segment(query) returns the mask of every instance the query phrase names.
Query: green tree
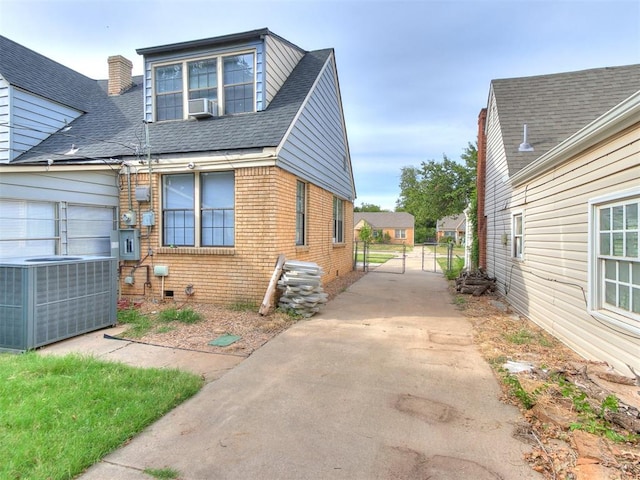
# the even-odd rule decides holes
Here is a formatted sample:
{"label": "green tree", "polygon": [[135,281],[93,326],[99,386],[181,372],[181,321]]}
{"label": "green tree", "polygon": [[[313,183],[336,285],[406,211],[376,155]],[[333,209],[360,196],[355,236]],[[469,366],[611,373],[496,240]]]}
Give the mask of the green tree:
{"label": "green tree", "polygon": [[461,162],[454,161],[444,155],[441,161],[431,160],[427,162],[422,162],[421,167],[405,167],[401,169],[400,187],[401,193],[396,205],[396,211],[404,211],[414,215],[416,226],[416,241],[425,241],[418,236],[434,227],[437,220],[446,216],[463,212],[475,194],[477,155],[477,148],[470,142],[461,157]]}
{"label": "green tree", "polygon": [[366,203],[361,203],[361,207],[354,207],[354,212],[384,212],[388,210],[384,210],[379,206],[374,204]]}
{"label": "green tree", "polygon": [[364,242],[367,243],[371,243],[373,239],[373,230],[371,226],[367,223],[363,221],[363,225],[361,228],[359,232],[359,239]]}

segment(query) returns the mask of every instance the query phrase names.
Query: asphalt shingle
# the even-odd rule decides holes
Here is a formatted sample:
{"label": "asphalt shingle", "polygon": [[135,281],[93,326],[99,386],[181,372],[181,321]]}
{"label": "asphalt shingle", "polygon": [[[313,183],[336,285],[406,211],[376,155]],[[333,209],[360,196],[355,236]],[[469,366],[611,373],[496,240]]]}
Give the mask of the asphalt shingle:
{"label": "asphalt shingle", "polygon": [[[54,134],[31,150],[16,158],[12,163],[24,163],[43,162],[52,159],[57,162],[82,162],[140,155],[145,141],[143,118],[143,77],[134,77],[134,86],[119,96],[108,96],[106,92],[106,81],[92,80],[79,74],[76,79],[73,71],[58,64],[51,66],[51,61],[13,42],[4,39],[3,47],[7,47],[10,52],[3,52],[3,58],[11,58],[10,67],[5,68],[4,62],[0,64],[0,73],[9,72],[6,79],[26,89],[26,76],[37,77],[29,91],[39,94],[35,89],[42,82],[43,68],[53,67],[74,79],[71,83],[77,86],[75,104],[80,105],[86,113],[71,123],[71,130],[65,134]],[[267,108],[259,112],[224,116],[198,120],[194,119],[149,123],[149,140],[152,156],[201,152],[234,151],[278,146],[333,50],[325,49],[306,53],[297,65]],[[14,60],[27,50],[26,72],[20,72]],[[55,95],[64,95],[49,85],[48,98],[62,100]],[[79,149],[74,155],[65,155],[73,144]],[[67,77],[47,77],[56,79],[55,84]]]}
{"label": "asphalt shingle", "polygon": [[[640,89],[640,64],[627,66],[610,67],[540,76],[492,80],[492,87],[495,97],[500,124],[509,167],[509,174],[512,175],[596,119]],[[523,141],[523,124],[527,124],[527,140],[534,148],[534,152],[519,152],[518,147]]]}

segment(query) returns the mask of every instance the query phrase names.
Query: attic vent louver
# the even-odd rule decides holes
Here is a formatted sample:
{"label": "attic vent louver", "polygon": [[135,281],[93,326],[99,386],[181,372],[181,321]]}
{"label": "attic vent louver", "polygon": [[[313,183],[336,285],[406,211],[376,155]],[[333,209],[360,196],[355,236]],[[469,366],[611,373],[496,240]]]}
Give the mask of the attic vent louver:
{"label": "attic vent louver", "polygon": [[189,115],[196,118],[204,118],[213,116],[217,116],[217,102],[215,101],[204,98],[195,99],[189,100],[188,108],[189,110]]}
{"label": "attic vent louver", "polygon": [[519,145],[518,151],[521,152],[529,152],[534,151],[534,149],[527,141],[527,124],[524,124],[523,141],[524,142]]}

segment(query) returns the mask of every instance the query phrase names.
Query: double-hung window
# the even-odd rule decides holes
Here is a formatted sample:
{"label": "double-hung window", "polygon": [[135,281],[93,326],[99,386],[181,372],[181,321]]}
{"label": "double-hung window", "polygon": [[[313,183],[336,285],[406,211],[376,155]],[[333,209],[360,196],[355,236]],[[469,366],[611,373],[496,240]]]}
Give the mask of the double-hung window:
{"label": "double-hung window", "polygon": [[395,238],[398,239],[406,239],[406,230],[404,229],[395,229]]}
{"label": "double-hung window", "polygon": [[223,247],[234,246],[235,230],[234,172],[210,172],[164,175],[162,183],[162,197],[163,245],[176,247],[181,246]]}
{"label": "double-hung window", "polygon": [[306,213],[306,183],[297,180],[296,199],[296,246],[305,245]]}
{"label": "double-hung window", "polygon": [[635,195],[624,198],[610,199],[599,204],[597,200],[591,202],[591,237],[593,248],[590,268],[591,276],[591,308],[599,313],[623,321],[631,319],[636,328],[640,327],[640,254],[638,245],[640,233],[640,192],[634,192]]}
{"label": "double-hung window", "polygon": [[333,243],[344,243],[344,209],[343,200],[333,196]]}
{"label": "double-hung window", "polygon": [[512,257],[518,259],[523,259],[523,244],[524,240],[523,219],[523,213],[516,213],[512,215]]}
{"label": "double-hung window", "polygon": [[[188,117],[187,101],[204,98],[216,102],[219,115],[251,112],[255,111],[255,54],[252,52],[236,55],[208,57],[195,60],[178,62],[166,65],[159,65],[154,68],[154,87],[155,117],[156,121],[182,119]],[[217,88],[220,84],[224,88]]]}
{"label": "double-hung window", "polygon": [[182,64],[173,64],[155,68],[155,98],[156,120],[166,120],[183,118],[183,68]]}
{"label": "double-hung window", "polygon": [[217,59],[207,59],[188,63],[188,70],[189,74],[188,83],[189,89],[188,96],[190,100],[204,98],[211,100],[217,100]]}

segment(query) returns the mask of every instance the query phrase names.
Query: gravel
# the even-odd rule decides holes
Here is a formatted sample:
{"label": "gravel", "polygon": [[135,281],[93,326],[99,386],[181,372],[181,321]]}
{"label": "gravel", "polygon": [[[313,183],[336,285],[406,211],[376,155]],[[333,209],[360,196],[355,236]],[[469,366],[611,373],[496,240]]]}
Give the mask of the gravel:
{"label": "gravel", "polygon": [[[169,347],[214,353],[220,353],[244,356],[248,356],[278,334],[296,323],[298,319],[280,311],[274,311],[264,316],[258,314],[258,305],[239,305],[232,307],[225,307],[209,304],[187,302],[179,305],[169,300],[159,304],[148,301],[136,306],[140,311],[155,322],[149,333],[134,339],[139,342]],[[203,318],[200,322],[189,324],[174,321],[166,323],[157,321],[158,312],[169,308],[178,309],[190,309],[200,314]],[[323,291],[328,294],[329,301],[345,290],[353,283],[362,277],[365,273],[360,271],[353,271],[332,281],[323,287]],[[226,347],[211,346],[209,342],[225,334],[240,336],[239,340]],[[131,337],[126,330],[121,336],[127,339]]]}

